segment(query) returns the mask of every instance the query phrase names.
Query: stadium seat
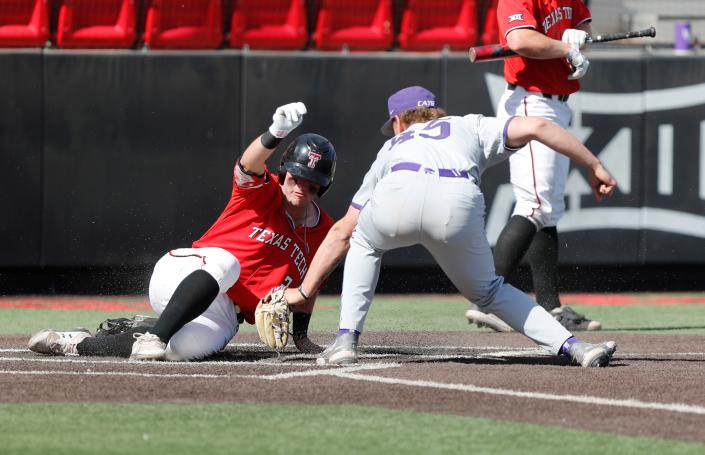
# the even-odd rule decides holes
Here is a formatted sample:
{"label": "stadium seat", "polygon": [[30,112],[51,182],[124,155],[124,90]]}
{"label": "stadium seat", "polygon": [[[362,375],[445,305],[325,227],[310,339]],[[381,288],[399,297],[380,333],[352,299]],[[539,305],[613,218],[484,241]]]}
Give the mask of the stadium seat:
{"label": "stadium seat", "polygon": [[136,40],[136,13],[135,0],[64,0],[59,9],[56,40],[57,46],[63,48],[131,48]]}
{"label": "stadium seat", "polygon": [[483,44],[494,44],[499,43],[499,34],[497,16],[497,6],[498,0],[489,0],[487,6],[486,13],[485,13],[483,30],[481,38]]}
{"label": "stadium seat", "polygon": [[308,39],[306,9],[305,0],[234,0],[229,45],[233,48],[240,48],[247,46],[253,49],[268,49],[291,50],[302,49],[306,47]]}
{"label": "stadium seat", "polygon": [[157,49],[216,49],[222,44],[223,36],[223,16],[221,0],[151,0],[147,9],[144,36],[144,43],[148,48]]}
{"label": "stadium seat", "polygon": [[385,50],[391,48],[394,39],[392,23],[392,7],[391,0],[322,0],[317,17],[316,28],[313,37],[315,47],[322,50],[339,50],[345,48],[351,50]]}
{"label": "stadium seat", "polygon": [[403,12],[399,36],[400,49],[412,51],[435,51],[447,48],[458,51],[465,50],[476,44],[477,28],[477,22],[475,0],[409,0]]}
{"label": "stadium seat", "polygon": [[48,0],[0,0],[0,47],[44,47],[49,38],[49,7]]}

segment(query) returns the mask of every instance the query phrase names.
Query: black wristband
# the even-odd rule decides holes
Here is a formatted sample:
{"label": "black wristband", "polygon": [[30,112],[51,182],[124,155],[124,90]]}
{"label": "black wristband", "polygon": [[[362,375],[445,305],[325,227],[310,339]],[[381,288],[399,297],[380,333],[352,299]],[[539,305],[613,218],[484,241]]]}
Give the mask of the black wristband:
{"label": "black wristband", "polygon": [[300,285],[297,289],[298,291],[304,299],[306,301],[310,300],[310,296],[305,293],[303,289],[303,285]]}
{"label": "black wristband", "polygon": [[268,130],[260,136],[260,140],[261,138],[261,143],[265,148],[269,149],[273,149],[277,147],[282,140],[282,138],[278,138],[273,135]]}

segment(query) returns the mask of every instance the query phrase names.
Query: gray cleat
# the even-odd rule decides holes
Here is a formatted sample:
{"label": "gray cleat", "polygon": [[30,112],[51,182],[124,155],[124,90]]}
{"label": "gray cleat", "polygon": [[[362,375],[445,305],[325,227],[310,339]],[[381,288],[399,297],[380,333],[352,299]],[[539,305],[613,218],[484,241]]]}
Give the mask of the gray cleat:
{"label": "gray cleat", "polygon": [[618,347],[614,341],[609,341],[601,343],[594,344],[583,342],[578,342],[571,344],[568,350],[569,356],[573,362],[579,364],[583,367],[604,367],[608,366],[614,353]]}
{"label": "gray cleat", "polygon": [[475,323],[478,328],[487,327],[498,332],[513,332],[514,330],[507,324],[494,314],[483,312],[477,304],[472,304],[472,306],[466,311],[465,316],[468,320],[470,324]]}
{"label": "gray cleat", "polygon": [[316,360],[317,365],[336,365],[357,363],[357,347],[359,335],[353,332],[348,332],[336,337],[335,342],[323,351]]}
{"label": "gray cleat", "polygon": [[28,348],[32,351],[37,353],[58,356],[66,355],[73,356],[78,355],[76,346],[86,338],[92,335],[86,328],[77,328],[70,331],[58,331],[51,329],[45,329],[33,335],[28,342]]}

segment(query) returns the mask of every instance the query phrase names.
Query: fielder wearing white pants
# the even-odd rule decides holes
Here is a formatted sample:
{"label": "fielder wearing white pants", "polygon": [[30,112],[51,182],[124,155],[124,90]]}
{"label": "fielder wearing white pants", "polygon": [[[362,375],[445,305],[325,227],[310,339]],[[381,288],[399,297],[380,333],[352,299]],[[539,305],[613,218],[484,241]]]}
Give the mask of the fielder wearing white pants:
{"label": "fielder wearing white pants", "polygon": [[388,250],[420,243],[428,250],[464,297],[478,304],[484,311],[496,314],[516,330],[526,335],[549,352],[556,354],[571,334],[547,312],[522,292],[507,284],[495,272],[492,254],[484,228],[485,203],[478,184],[480,176],[486,168],[503,160],[514,150],[505,147],[507,122],[474,114],[462,117],[443,117],[424,123],[416,123],[385,143],[352,201],[352,206],[361,210],[351,238],[346,260],[342,291],[340,328],[361,332],[377,283],[382,255]]}
{"label": "fielder wearing white pants", "polygon": [[[509,157],[510,177],[516,201],[513,215],[520,215],[532,221],[540,231],[543,227],[555,227],[565,211],[565,188],[570,166],[570,159],[537,141],[532,141]],[[518,85],[511,89],[507,87],[498,104],[497,119],[506,120],[514,116],[527,117],[525,116],[542,117],[564,128],[570,126],[571,112],[567,102],[561,101],[557,95],[549,97],[537,92],[529,92]]]}
{"label": "fielder wearing white pants", "polygon": [[418,172],[400,171],[391,173],[379,182],[370,201],[362,210],[347,253],[342,294],[340,328],[362,331],[378,279],[382,255],[387,250],[419,244],[426,248],[465,298],[476,303],[485,311],[496,314],[516,330],[523,333],[549,352],[558,354],[562,345],[571,335],[564,327],[557,323],[551,315],[532,301],[527,295],[508,284],[495,274],[492,255],[484,229],[484,199],[479,188],[471,179],[442,177]]}
{"label": "fielder wearing white pants", "polygon": [[156,263],[149,285],[149,297],[152,308],[158,315],[163,312],[177,287],[185,277],[197,270],[205,270],[218,282],[220,292],[205,312],[181,328],[169,341],[166,352],[167,360],[197,360],[222,350],[237,332],[239,327],[236,306],[226,293],[238,279],[240,274],[240,264],[232,254],[222,248],[184,248],[169,251]]}

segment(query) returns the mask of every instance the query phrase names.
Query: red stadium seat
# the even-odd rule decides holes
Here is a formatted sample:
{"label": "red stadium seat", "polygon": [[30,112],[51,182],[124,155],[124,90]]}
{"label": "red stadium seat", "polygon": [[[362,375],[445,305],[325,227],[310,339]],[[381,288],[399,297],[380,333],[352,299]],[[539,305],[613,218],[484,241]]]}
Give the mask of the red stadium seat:
{"label": "red stadium seat", "polygon": [[465,50],[476,44],[477,28],[477,22],[475,0],[409,0],[407,6],[403,12],[399,41],[400,48],[412,51],[436,51],[447,47],[453,50]]}
{"label": "red stadium seat", "polygon": [[483,31],[481,38],[483,44],[494,44],[499,43],[499,34],[497,16],[497,6],[498,0],[489,0],[485,16]]}
{"label": "red stadium seat", "polygon": [[44,47],[49,38],[49,7],[48,0],[0,0],[0,47]]}
{"label": "red stadium seat", "polygon": [[323,0],[318,13],[316,29],[313,36],[315,47],[322,50],[339,50],[345,48],[352,50],[383,50],[391,48],[394,39],[392,23],[392,7],[391,0]]}
{"label": "red stadium seat", "polygon": [[247,46],[253,49],[269,49],[292,50],[305,48],[308,40],[306,9],[305,0],[234,0],[229,46],[233,48],[240,48]]}
{"label": "red stadium seat", "polygon": [[131,48],[136,40],[136,13],[135,0],[64,0],[59,11],[56,41],[59,48]]}
{"label": "red stadium seat", "polygon": [[223,16],[221,0],[151,0],[147,9],[144,36],[145,45],[149,48],[156,49],[216,49],[222,44],[223,36]]}

